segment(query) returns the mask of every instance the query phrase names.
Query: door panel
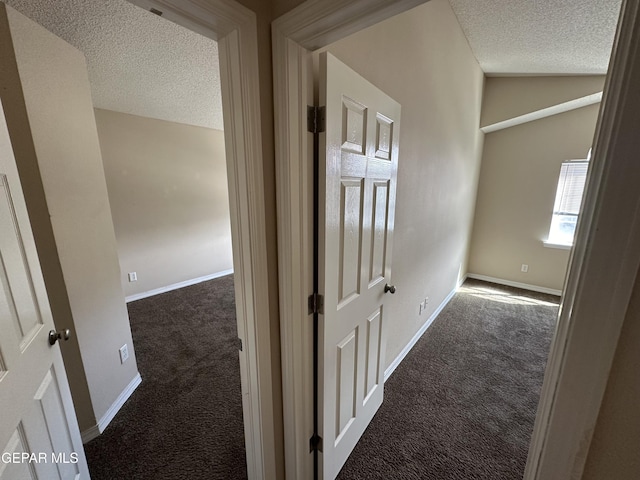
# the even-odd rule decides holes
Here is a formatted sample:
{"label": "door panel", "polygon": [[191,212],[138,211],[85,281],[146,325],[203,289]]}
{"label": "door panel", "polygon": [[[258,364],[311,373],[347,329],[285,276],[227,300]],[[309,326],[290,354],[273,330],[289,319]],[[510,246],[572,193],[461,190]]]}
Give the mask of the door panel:
{"label": "door panel", "polygon": [[[22,243],[10,189],[6,175],[0,172],[0,224],[4,226],[0,231],[0,245],[2,245],[2,263],[0,267],[0,277],[3,285],[13,285],[12,289],[3,288],[5,297],[0,308],[1,315],[10,320],[18,339],[14,345],[21,353],[42,325],[41,314],[36,300],[32,293],[34,288],[30,273],[25,267],[26,257]],[[11,357],[18,352],[11,352]]]}
{"label": "door panel", "polygon": [[[25,480],[38,478],[35,471],[35,466],[26,462],[8,463],[0,462],[0,480],[24,479]],[[24,452],[31,453],[26,444],[23,424],[19,424],[12,434],[8,442],[2,452],[9,455],[20,454]]]}
{"label": "door panel", "polygon": [[360,289],[361,257],[362,217],[363,191],[363,179],[343,179],[341,181],[340,236],[339,254],[340,260],[340,273],[338,278],[340,294],[338,308],[342,307],[351,300],[358,296]]}
{"label": "door panel", "polygon": [[321,54],[320,103],[326,107],[326,132],[320,135],[320,191],[319,250],[319,280],[321,292],[324,296],[324,313],[320,316],[319,398],[323,444],[322,461],[322,478],[333,480],[382,402],[386,320],[384,313],[385,284],[390,283],[391,261],[398,154],[399,104],[329,54]]}
{"label": "door panel", "polygon": [[380,366],[381,347],[380,342],[382,338],[382,309],[380,308],[373,313],[367,320],[367,329],[366,354],[365,358],[366,362],[364,367],[365,375],[365,383],[363,405],[366,405],[367,401],[371,398],[374,393],[376,388],[380,385]]}
{"label": "door panel", "polygon": [[378,181],[373,183],[372,234],[372,242],[371,251],[369,289],[376,283],[384,279],[384,274],[386,270],[386,257],[387,223],[388,198],[389,188],[389,181]]}
{"label": "door panel", "polygon": [[347,335],[337,346],[337,372],[336,379],[338,414],[336,418],[336,443],[341,437],[346,431],[355,417],[357,408],[356,398],[357,390],[357,361],[358,327]]}
{"label": "door panel", "polygon": [[4,113],[0,105],[0,332],[0,404],[2,411],[0,418],[0,444],[5,448],[0,463],[0,479],[38,478],[43,479],[63,479],[90,478],[60,352],[59,345],[49,346],[48,333],[54,326],[33,237],[5,121]]}

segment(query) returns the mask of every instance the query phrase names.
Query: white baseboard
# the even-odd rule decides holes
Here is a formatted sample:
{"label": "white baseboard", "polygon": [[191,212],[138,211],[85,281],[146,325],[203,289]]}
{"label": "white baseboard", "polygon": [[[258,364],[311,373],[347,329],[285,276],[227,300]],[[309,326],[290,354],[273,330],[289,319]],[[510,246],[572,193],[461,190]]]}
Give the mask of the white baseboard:
{"label": "white baseboard", "polygon": [[559,296],[563,295],[561,290],[560,290],[517,282],[476,274],[470,273],[466,276],[469,278],[480,280],[503,285],[510,286],[527,290],[543,293]]}
{"label": "white baseboard", "polygon": [[386,382],[391,375],[406,356],[415,345],[421,337],[456,293],[457,288],[454,288],[443,301],[427,320],[400,353],[393,361],[385,371],[384,374],[384,381]]}
{"label": "white baseboard", "polygon": [[82,432],[81,433],[82,442],[84,444],[98,437],[106,428],[130,396],[140,384],[142,380],[140,374],[137,374],[127,387],[122,392],[96,425]]}
{"label": "white baseboard", "polygon": [[98,425],[94,425],[94,426],[88,429],[81,432],[81,439],[83,444],[85,444],[98,437],[101,433],[99,429]]}
{"label": "white baseboard", "polygon": [[133,295],[127,296],[125,299],[127,303],[149,297],[168,292],[174,290],[193,285],[206,281],[225,276],[233,273],[233,269],[231,269],[181,282]]}

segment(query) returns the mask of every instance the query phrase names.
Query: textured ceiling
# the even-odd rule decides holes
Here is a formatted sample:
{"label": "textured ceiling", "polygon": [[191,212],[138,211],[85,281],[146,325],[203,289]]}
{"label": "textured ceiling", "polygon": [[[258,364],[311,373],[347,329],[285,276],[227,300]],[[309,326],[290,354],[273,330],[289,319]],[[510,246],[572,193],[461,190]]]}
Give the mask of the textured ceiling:
{"label": "textured ceiling", "polygon": [[222,130],[223,126],[217,43],[210,39],[190,31],[135,6],[124,0],[2,0],[82,51],[86,55],[93,99],[95,107],[143,116]]}
{"label": "textured ceiling", "polygon": [[[137,7],[124,0],[2,0],[81,50],[86,55],[94,103],[96,107],[182,123],[223,129],[217,43]],[[606,72],[621,0],[449,0],[483,70],[488,74],[602,74]]]}
{"label": "textured ceiling", "polygon": [[620,7],[621,0],[449,0],[483,72],[490,74],[606,74]]}

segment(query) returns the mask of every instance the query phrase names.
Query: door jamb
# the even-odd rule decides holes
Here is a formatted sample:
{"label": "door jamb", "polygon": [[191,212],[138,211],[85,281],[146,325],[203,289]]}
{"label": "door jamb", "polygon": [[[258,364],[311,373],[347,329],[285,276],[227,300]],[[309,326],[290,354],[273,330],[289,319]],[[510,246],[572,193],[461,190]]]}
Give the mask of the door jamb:
{"label": "door jamb", "polygon": [[[524,478],[528,480],[555,478],[580,478],[636,273],[640,264],[640,199],[633,195],[640,181],[640,169],[633,165],[632,147],[640,127],[640,120],[633,110],[640,112],[640,99],[628,95],[631,79],[640,82],[640,67],[633,72],[638,79],[627,78],[640,47],[640,17],[638,2],[624,1],[614,48],[614,55],[602,102],[592,159],[593,165],[568,272],[558,325],[549,359]],[[312,433],[310,339],[311,330],[306,301],[311,289],[311,193],[310,139],[306,131],[306,106],[312,104],[313,93],[310,62],[310,52],[426,1],[422,0],[359,0],[348,2],[336,0],[309,0],[272,23],[278,230],[278,251],[282,366],[286,473],[287,478],[312,478],[313,458],[308,449],[308,440]]]}
{"label": "door jamb", "polygon": [[164,18],[218,41],[221,80],[233,255],[235,295],[238,335],[244,347],[239,351],[242,388],[244,428],[248,479],[273,478],[277,477],[273,393],[273,381],[268,288],[268,274],[264,201],[264,187],[260,113],[257,29],[255,13],[234,1],[224,0],[128,0],[145,9],[154,8],[163,12]]}

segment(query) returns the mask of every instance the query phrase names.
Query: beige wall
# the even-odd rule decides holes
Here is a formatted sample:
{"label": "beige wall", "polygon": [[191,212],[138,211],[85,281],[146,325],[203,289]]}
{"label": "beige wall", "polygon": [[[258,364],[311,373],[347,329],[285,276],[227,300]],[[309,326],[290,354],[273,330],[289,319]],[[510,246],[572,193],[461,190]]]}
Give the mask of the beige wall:
{"label": "beige wall", "polygon": [[[469,265],[469,273],[483,275],[500,279],[557,290],[562,289],[570,251],[544,247],[542,242],[548,235],[560,167],[564,160],[585,158],[592,142],[599,108],[599,104],[589,106],[487,134],[485,139]],[[521,272],[521,264],[529,265],[528,273]]]}
{"label": "beige wall", "polygon": [[[85,60],[80,52],[7,6],[8,21],[1,24],[2,97],[14,151],[32,223],[37,246],[57,328],[72,328],[75,342],[63,343],[62,350],[81,429],[95,426],[126,387],[138,375],[120,276],[116,246],[93,111]],[[129,345],[130,359],[120,365],[118,348],[125,343]],[[4,16],[5,7],[2,3],[0,10]],[[22,93],[17,74],[22,82]]]}
{"label": "beige wall", "polygon": [[[223,132],[206,128],[179,124],[99,109],[95,109],[95,114],[117,242],[123,288],[127,296],[134,295],[197,278],[233,269],[225,154]],[[128,282],[127,272],[137,272],[138,282]]]}
{"label": "beige wall", "polygon": [[559,77],[555,76],[545,77],[536,76],[534,77],[490,77],[486,79],[484,90],[481,120],[481,128],[490,125],[587,96],[599,93],[603,91],[605,76],[584,76],[576,77],[565,76]]}
{"label": "beige wall", "polygon": [[[390,364],[439,305],[456,286],[460,275],[464,275],[474,207],[482,141],[479,123],[483,81],[483,74],[473,55],[447,0],[435,0],[331,45],[327,50],[399,102],[402,107],[392,280],[398,291],[389,301],[387,318],[389,323],[386,363]],[[419,302],[429,296],[428,310],[419,315]]]}
{"label": "beige wall", "polygon": [[639,406],[640,394],[640,380],[638,374],[640,367],[640,297],[640,274],[636,280],[626,317],[621,332],[607,386],[587,458],[583,480],[613,479],[618,480],[637,480],[640,476],[640,410]]}
{"label": "beige wall", "polygon": [[640,410],[637,403],[640,398],[640,383],[638,379],[638,370],[640,366],[640,350],[637,346],[640,342],[640,275],[636,281],[629,307],[618,344],[607,387],[587,459],[583,479],[588,480],[598,480],[604,478],[614,478],[618,480],[637,480],[640,470]]}

